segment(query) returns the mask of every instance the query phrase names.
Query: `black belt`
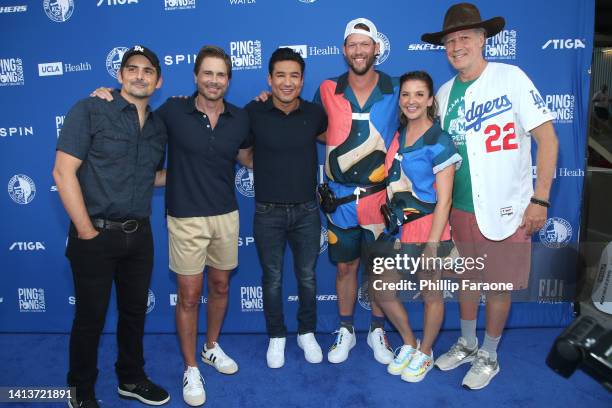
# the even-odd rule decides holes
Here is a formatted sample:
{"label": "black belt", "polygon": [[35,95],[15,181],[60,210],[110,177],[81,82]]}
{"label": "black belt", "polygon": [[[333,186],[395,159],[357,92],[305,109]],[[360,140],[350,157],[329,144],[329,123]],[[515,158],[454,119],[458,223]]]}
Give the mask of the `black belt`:
{"label": "black belt", "polygon": [[366,191],[360,191],[358,195],[354,193],[348,196],[338,198],[334,199],[338,206],[354,201],[358,198],[360,199],[376,193],[385,189],[386,185],[383,183],[368,187],[361,188]]}
{"label": "black belt", "polygon": [[139,219],[128,219],[124,221],[116,221],[104,219],[96,218],[91,219],[93,226],[101,229],[114,230],[118,230],[123,232],[129,234],[136,232],[139,228],[149,222],[149,218]]}

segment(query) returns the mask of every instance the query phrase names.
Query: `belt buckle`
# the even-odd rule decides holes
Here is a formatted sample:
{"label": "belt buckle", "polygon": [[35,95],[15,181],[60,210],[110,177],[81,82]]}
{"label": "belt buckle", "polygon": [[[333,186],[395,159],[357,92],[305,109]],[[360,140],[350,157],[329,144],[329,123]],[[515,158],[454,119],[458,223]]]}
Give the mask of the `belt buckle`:
{"label": "belt buckle", "polygon": [[137,231],[139,227],[139,224],[137,220],[130,219],[122,223],[121,224],[121,228],[123,232],[129,234],[133,233]]}

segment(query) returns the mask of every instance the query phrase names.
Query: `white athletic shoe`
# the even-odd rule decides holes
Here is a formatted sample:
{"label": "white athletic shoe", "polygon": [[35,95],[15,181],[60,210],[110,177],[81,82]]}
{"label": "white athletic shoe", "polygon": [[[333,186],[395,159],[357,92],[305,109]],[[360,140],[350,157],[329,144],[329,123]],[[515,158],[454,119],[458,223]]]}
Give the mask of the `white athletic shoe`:
{"label": "white athletic shoe", "polygon": [[183,398],[186,404],[190,406],[200,406],[204,404],[206,399],[206,395],[204,387],[204,381],[201,376],[198,368],[189,366],[184,373],[183,380]]}
{"label": "white athletic shoe", "polygon": [[226,355],[218,343],[214,342],[214,347],[210,349],[207,348],[205,343],[202,349],[201,356],[203,362],[210,365],[214,366],[220,373],[227,374],[235,374],[238,370],[238,366],[233,359]]}
{"label": "white athletic shoe", "polygon": [[339,327],[341,328],[333,333],[338,335],[337,336],[335,341],[330,348],[328,354],[328,361],[332,363],[342,363],[348,358],[349,352],[356,344],[356,336],[354,332],[352,334],[346,327]]}
{"label": "white athletic shoe", "polygon": [[377,328],[368,333],[367,342],[368,346],[373,350],[374,357],[378,362],[382,364],[388,365],[394,360],[394,355],[392,350],[388,343],[385,331],[381,328]]}
{"label": "white athletic shoe", "polygon": [[267,364],[269,368],[280,368],[284,365],[285,361],[284,352],[286,341],[285,337],[280,338],[276,337],[274,338],[270,338],[266,356]]}
{"label": "white athletic shoe", "polygon": [[304,355],[306,360],[310,363],[318,363],[322,362],[323,357],[321,348],[318,343],[313,333],[305,333],[297,336],[297,343],[300,348],[304,350]]}

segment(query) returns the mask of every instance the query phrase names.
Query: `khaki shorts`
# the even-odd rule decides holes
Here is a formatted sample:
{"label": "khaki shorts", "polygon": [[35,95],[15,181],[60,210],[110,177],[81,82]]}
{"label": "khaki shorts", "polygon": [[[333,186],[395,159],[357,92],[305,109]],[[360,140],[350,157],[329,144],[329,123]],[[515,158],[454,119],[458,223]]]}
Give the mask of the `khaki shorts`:
{"label": "khaki shorts", "polygon": [[216,216],[177,218],[167,216],[169,251],[169,266],[171,270],[180,275],[194,275],[202,273],[205,266],[223,270],[232,270],[238,266],[238,250],[239,216],[238,210],[232,212]]}

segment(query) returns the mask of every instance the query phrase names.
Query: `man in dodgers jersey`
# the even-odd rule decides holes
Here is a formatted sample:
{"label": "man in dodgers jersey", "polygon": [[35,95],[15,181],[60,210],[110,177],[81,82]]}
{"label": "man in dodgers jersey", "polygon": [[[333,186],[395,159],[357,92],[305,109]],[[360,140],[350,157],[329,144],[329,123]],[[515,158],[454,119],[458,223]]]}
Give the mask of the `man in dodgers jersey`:
{"label": "man in dodgers jersey", "polygon": [[[549,194],[556,163],[558,144],[552,122],[552,117],[534,84],[519,67],[504,64],[487,62],[482,55],[486,39],[500,32],[506,22],[500,16],[482,22],[478,9],[470,3],[460,3],[450,7],[445,16],[442,32],[423,34],[422,41],[445,46],[448,60],[458,74],[440,88],[437,95],[441,126],[451,134],[463,161],[455,176],[453,196],[453,207],[450,219],[454,239],[462,257],[481,257],[486,254],[484,271],[474,276],[484,284],[512,284],[512,289],[523,289],[527,287],[530,265],[531,235],[545,224],[549,203]],[[448,352],[438,358],[435,364],[442,370],[449,370],[471,361],[471,367],[463,380],[463,386],[469,389],[483,389],[500,370],[496,350],[510,310],[511,296],[509,291],[487,291],[485,339],[479,349],[476,334],[479,292],[464,290],[460,294],[461,336]],[[537,180],[534,192],[532,177],[530,134],[537,142]],[[473,278],[466,272],[464,280]]]}
{"label": "man in dodgers jersey", "polygon": [[[379,207],[385,202],[384,163],[386,151],[399,124],[397,104],[399,92],[398,80],[374,69],[374,62],[380,51],[377,28],[369,19],[359,18],[349,22],[345,29],[343,51],[349,70],[339,77],[323,81],[316,93],[315,100],[323,105],[328,116],[328,126],[326,134],[326,155],[325,166],[330,188],[336,198],[355,198],[337,207],[334,212],[328,214],[328,236],[330,260],[337,264],[336,284],[340,324],[337,337],[328,354],[328,360],[334,364],[345,361],[356,340],[353,324],[354,307],[357,296],[357,277],[362,241],[373,242],[384,229],[384,221]],[[367,340],[374,353],[375,360],[383,364],[388,364],[394,359],[384,331],[384,313],[372,300],[372,320]]]}

